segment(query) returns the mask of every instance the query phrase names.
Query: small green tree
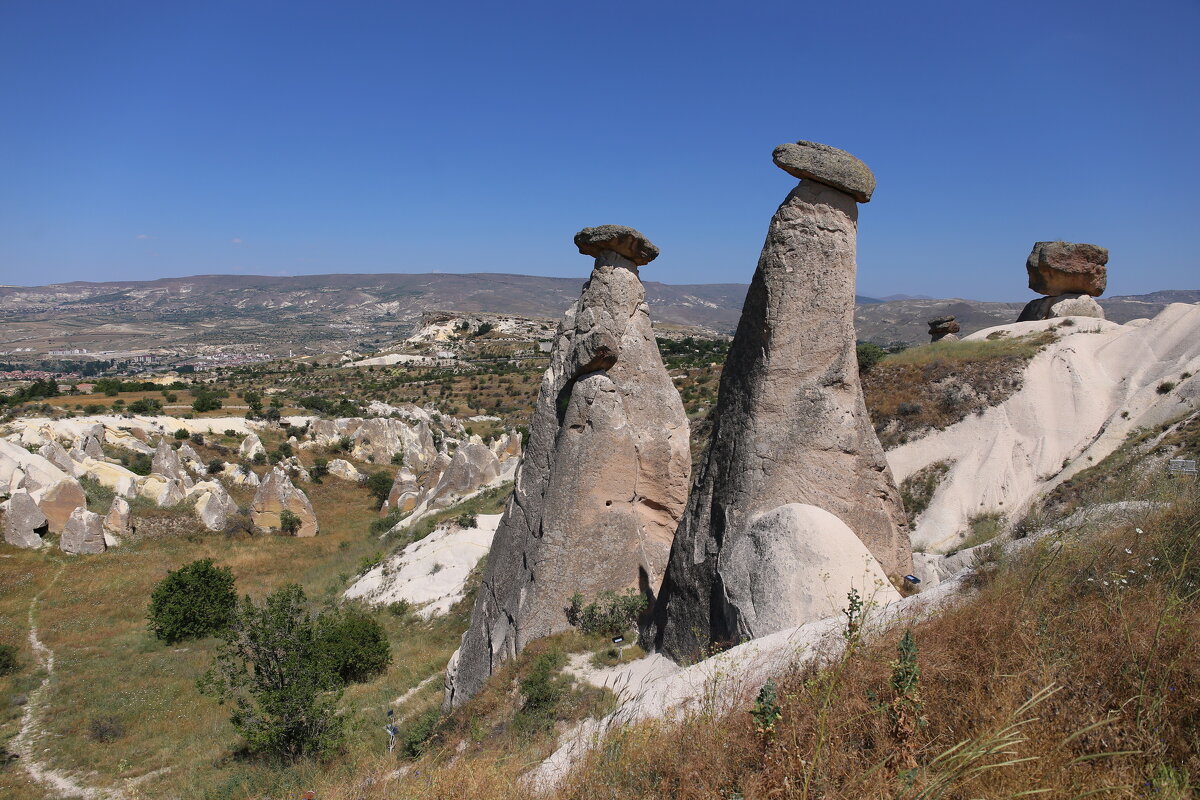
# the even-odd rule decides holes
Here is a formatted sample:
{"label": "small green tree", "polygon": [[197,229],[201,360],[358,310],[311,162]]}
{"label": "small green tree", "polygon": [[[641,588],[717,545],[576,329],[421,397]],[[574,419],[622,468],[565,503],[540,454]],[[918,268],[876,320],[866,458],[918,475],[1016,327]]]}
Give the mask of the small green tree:
{"label": "small green tree", "polygon": [[282,532],[289,535],[294,535],[299,531],[302,524],[300,517],[290,510],[284,509],[280,514],[280,527]]}
{"label": "small green tree", "polygon": [[189,431],[185,428],[180,428],[175,431],[173,435],[176,440],[181,441],[187,440],[190,436]]}
{"label": "small green tree", "polygon": [[8,675],[17,671],[19,665],[17,648],[13,645],[5,644],[0,644],[0,676]]}
{"label": "small green tree", "polygon": [[390,494],[393,482],[393,478],[386,472],[380,471],[371,474],[368,478],[366,485],[367,489],[375,501],[377,505],[381,505],[386,502]]}
{"label": "small green tree", "polygon": [[872,343],[865,342],[859,343],[856,347],[856,354],[860,372],[867,372],[887,355],[887,351],[881,347]]}
{"label": "small green tree", "polygon": [[323,478],[329,474],[328,463],[327,459],[319,457],[314,459],[313,464],[309,471],[311,479],[317,483],[321,483]]}
{"label": "small green tree", "polygon": [[331,672],[322,655],[317,634],[318,624],[307,611],[307,599],[300,585],[288,584],[268,596],[260,607],[247,596],[239,606],[213,664],[197,684],[200,691],[232,704],[231,723],[244,738],[251,751],[265,756],[286,759],[330,754],[340,745],[343,732],[342,718],[335,712],[342,692],[340,680]]}
{"label": "small green tree", "polygon": [[363,682],[384,673],[391,662],[390,646],[385,632],[376,620],[355,608],[323,613],[318,620],[318,645],[328,669],[344,683]]}
{"label": "small green tree", "polygon": [[232,571],[227,567],[215,567],[211,559],[202,559],[190,563],[175,571],[169,571],[166,577],[153,589],[149,611],[150,626],[156,637],[170,643],[192,638],[199,638],[219,632],[228,626],[237,604]]}

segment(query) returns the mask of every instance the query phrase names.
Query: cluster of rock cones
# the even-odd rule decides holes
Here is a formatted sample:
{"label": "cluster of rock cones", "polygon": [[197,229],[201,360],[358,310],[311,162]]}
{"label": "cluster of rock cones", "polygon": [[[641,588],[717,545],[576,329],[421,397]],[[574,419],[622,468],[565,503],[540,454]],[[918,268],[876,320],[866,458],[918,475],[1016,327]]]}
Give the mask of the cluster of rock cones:
{"label": "cluster of rock cones", "polygon": [[633,228],[611,225],[585,229],[574,238],[580,252],[596,258],[591,278],[561,324],[541,387],[523,463],[490,553],[468,631],[447,670],[445,706],[458,706],[479,691],[494,671],[533,640],[570,628],[565,612],[573,595],[632,589],[644,593],[651,607],[643,622],[643,640],[676,659],[692,659],[710,648],[760,636],[830,614],[829,599],[842,600],[851,588],[883,602],[899,596],[889,579],[911,570],[911,548],[899,495],[866,411],[857,370],[853,321],[856,263],[857,203],[870,201],[876,179],[864,162],[839,149],[804,141],[780,145],[773,154],[776,165],[800,180],[774,214],[722,377],[709,448],[691,481],[687,417],[655,344],[638,269],[657,257],[659,249]]}

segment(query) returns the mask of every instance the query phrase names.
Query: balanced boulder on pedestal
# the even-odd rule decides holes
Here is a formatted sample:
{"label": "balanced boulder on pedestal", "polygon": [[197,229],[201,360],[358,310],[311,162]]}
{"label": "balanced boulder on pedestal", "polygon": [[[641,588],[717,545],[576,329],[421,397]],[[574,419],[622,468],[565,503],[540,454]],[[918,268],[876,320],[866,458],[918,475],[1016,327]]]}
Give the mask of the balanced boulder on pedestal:
{"label": "balanced boulder on pedestal", "polygon": [[456,707],[475,694],[500,664],[520,652],[529,642],[570,628],[566,610],[576,592],[590,599],[605,591],[637,590],[652,601],[658,590],[668,558],[672,536],[685,503],[690,474],[689,427],[681,399],[665,369],[653,333],[638,268],[656,258],[659,250],[634,228],[608,225],[582,230],[574,239],[581,253],[595,256],[595,266],[582,294],[561,322],[542,383],[515,489],[497,530],[469,627],[447,670],[445,707]]}
{"label": "balanced boulder on pedestal", "polygon": [[957,335],[962,329],[954,316],[944,316],[933,319],[928,322],[931,342],[944,341],[958,341],[959,337]]}
{"label": "balanced boulder on pedestal", "polygon": [[1108,252],[1106,248],[1091,244],[1055,241],[1035,243],[1026,265],[1030,289],[1045,296],[1029,302],[1021,312],[1018,321],[1029,321],[1071,316],[1105,318],[1103,310],[1093,298],[1101,295],[1106,289]]}
{"label": "balanced boulder on pedestal", "polygon": [[[775,149],[775,162],[786,171],[802,178],[774,214],[722,376],[709,448],[700,465],[684,517],[676,533],[668,571],[647,637],[676,660],[700,657],[713,643],[733,644],[835,613],[850,587],[884,602],[898,595],[883,575],[903,575],[911,569],[911,554],[902,503],[866,410],[859,379],[854,324],[857,200],[866,202],[874,188],[874,179],[862,161],[834,148],[804,142]],[[820,562],[837,568],[823,580],[815,580],[810,567]]]}

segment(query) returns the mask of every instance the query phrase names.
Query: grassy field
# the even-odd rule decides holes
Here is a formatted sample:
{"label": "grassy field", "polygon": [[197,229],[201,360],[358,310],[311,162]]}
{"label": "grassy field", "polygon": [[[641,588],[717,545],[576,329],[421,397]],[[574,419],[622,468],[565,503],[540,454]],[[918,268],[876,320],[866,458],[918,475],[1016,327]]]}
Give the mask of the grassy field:
{"label": "grassy field", "polygon": [[[194,681],[208,667],[217,643],[215,638],[168,647],[147,633],[146,612],[150,592],[167,571],[202,557],[232,568],[239,592],[258,599],[287,582],[300,582],[317,609],[335,600],[364,562],[377,556],[385,547],[368,529],[377,515],[364,488],[327,477],[322,484],[304,484],[321,523],[321,535],[307,539],[277,536],[234,538],[216,534],[136,538],[101,555],[68,557],[54,549],[35,552],[6,549],[0,572],[0,642],[22,644],[21,660],[28,668],[0,681],[0,737],[8,741],[20,725],[21,700],[39,680],[26,639],[31,599],[54,580],[35,607],[41,640],[55,653],[56,671],[42,712],[44,758],[54,767],[78,775],[85,784],[104,788],[127,788],[134,797],[278,797],[302,789],[315,779],[315,768],[304,764],[282,769],[242,760],[226,709],[198,693]],[[392,701],[443,668],[466,623],[464,608],[429,624],[410,615],[396,616],[385,610],[375,613],[392,642],[393,664],[383,677],[347,688],[343,703],[349,733],[344,768],[382,749],[384,714]],[[40,790],[28,784],[20,765],[10,762],[0,769],[0,796],[38,798]],[[241,489],[234,495],[244,505],[250,493]]]}

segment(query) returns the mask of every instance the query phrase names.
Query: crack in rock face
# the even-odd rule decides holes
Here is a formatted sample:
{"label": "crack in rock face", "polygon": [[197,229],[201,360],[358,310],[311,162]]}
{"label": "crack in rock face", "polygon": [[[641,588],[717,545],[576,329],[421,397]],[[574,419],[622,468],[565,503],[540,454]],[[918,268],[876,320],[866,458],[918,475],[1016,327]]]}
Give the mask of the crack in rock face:
{"label": "crack in rock face", "polygon": [[[646,636],[674,659],[693,659],[715,643],[734,643],[807,622],[816,610],[811,595],[833,593],[838,601],[862,577],[853,546],[822,515],[809,511],[768,516],[782,507],[797,504],[830,514],[854,535],[875,565],[867,564],[867,575],[902,575],[911,569],[911,549],[899,494],[866,411],[858,374],[853,320],[856,264],[857,199],[869,198],[874,181],[863,163],[849,154],[824,146],[782,148],[783,157],[814,155],[802,171],[798,162],[779,166],[804,178],[780,205],[771,223],[720,383],[712,437],[675,538],[669,568]],[[820,581],[803,586],[805,569],[784,574],[772,566],[782,558],[802,565],[813,561],[816,536],[843,555],[831,562],[843,565],[826,586]]]}
{"label": "crack in rock face", "polygon": [[673,535],[686,501],[690,475],[689,427],[682,401],[666,371],[655,340],[637,268],[656,257],[659,250],[632,227],[602,226],[583,230],[574,239],[581,252],[595,257],[595,267],[580,297],[561,322],[539,392],[528,443],[512,497],[497,530],[469,627],[447,671],[445,707],[454,708],[473,696],[502,662],[517,655],[530,641],[568,629],[566,610],[576,592],[590,599],[604,591],[641,590],[652,603],[665,571]]}

